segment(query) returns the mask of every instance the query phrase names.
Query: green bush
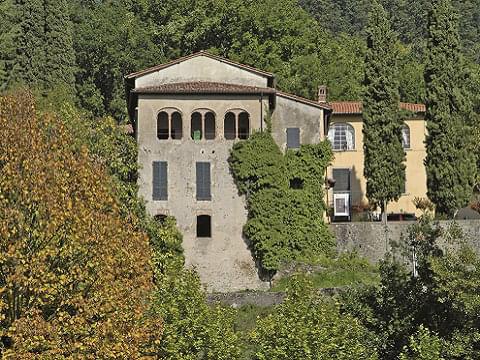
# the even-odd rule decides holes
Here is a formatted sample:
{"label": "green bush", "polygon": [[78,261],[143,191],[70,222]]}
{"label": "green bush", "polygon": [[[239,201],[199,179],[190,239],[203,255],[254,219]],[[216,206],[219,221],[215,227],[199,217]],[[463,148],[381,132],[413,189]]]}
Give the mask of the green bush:
{"label": "green bush", "polygon": [[257,326],[251,334],[253,343],[256,347],[255,359],[262,360],[272,359],[279,360],[288,359],[317,360],[340,360],[377,359],[375,348],[372,344],[372,335],[353,317],[341,314],[337,305],[330,300],[318,297],[314,292],[310,283],[306,282],[294,282],[287,292],[287,296],[284,302],[276,307],[273,313],[258,322]]}

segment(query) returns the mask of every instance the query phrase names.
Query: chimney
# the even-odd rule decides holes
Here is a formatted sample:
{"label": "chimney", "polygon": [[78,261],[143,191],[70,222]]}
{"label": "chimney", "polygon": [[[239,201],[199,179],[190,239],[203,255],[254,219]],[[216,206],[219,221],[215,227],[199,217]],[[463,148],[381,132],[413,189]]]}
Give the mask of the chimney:
{"label": "chimney", "polygon": [[325,85],[320,85],[318,89],[318,102],[321,103],[326,103],[327,101],[327,86]]}

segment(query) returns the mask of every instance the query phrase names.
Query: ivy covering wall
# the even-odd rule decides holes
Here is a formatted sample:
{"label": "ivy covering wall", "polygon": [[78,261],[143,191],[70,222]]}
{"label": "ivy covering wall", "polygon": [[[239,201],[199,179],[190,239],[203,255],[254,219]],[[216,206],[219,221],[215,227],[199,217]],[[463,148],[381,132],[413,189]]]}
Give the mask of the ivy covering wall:
{"label": "ivy covering wall", "polygon": [[317,144],[303,145],[297,150],[288,150],[284,155],[273,139],[270,131],[254,133],[249,139],[235,144],[229,160],[231,169],[240,194],[246,195],[248,210],[248,220],[244,228],[244,233],[251,243],[251,250],[263,269],[272,273],[276,271],[282,263],[301,259],[333,254],[335,241],[323,219],[325,209],[324,196],[324,181],[326,168],[333,158],[330,144],[326,141]]}

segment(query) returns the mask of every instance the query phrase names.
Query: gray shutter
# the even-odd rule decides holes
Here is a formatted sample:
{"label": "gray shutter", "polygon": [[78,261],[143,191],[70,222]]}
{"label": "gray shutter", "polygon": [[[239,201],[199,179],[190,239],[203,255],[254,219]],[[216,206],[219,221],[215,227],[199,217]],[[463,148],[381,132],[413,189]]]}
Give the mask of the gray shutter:
{"label": "gray shutter", "polygon": [[168,200],[168,169],[167,162],[163,161],[154,161],[153,164],[153,200]]}
{"label": "gray shutter", "polygon": [[210,162],[196,162],[196,182],[197,200],[211,200],[211,183]]}
{"label": "gray shutter", "polygon": [[350,191],[350,169],[333,169],[333,177],[335,180],[334,191]]}
{"label": "gray shutter", "polygon": [[298,128],[287,128],[287,148],[290,149],[295,149],[300,148],[300,129]]}

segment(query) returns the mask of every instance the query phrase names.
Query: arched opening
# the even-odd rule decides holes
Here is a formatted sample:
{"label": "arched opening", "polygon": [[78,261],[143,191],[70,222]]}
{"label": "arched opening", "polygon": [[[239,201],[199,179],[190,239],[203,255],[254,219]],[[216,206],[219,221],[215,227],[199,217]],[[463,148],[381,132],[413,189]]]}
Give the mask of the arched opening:
{"label": "arched opening", "polygon": [[168,139],[169,137],[169,118],[167,113],[163,111],[158,114],[157,123],[157,135],[158,139],[163,140]]}
{"label": "arched opening", "polygon": [[355,150],[355,133],[353,128],[350,124],[344,123],[334,123],[330,128],[328,133],[328,137],[332,145],[333,150],[341,151],[350,150]]}
{"label": "arched opening", "polygon": [[178,112],[174,112],[171,116],[171,138],[174,139],[181,139],[183,135],[182,122],[182,115]]}
{"label": "arched opening", "polygon": [[204,115],[205,131],[205,139],[210,140],[215,139],[215,116],[212,112],[208,112]]}
{"label": "arched opening", "polygon": [[404,149],[409,149],[410,147],[410,130],[409,128],[405,123],[402,127],[402,145]]}
{"label": "arched opening", "polygon": [[159,215],[155,215],[154,218],[157,223],[161,225],[164,225],[167,219],[167,215],[163,214],[157,214]]}
{"label": "arched opening", "polygon": [[236,118],[234,113],[230,112],[229,112],[225,115],[224,122],[224,135],[225,139],[230,140],[234,140],[236,137]]}
{"label": "arched opening", "polygon": [[238,121],[238,138],[241,139],[248,139],[249,135],[249,114],[245,112],[243,112],[239,114]]}
{"label": "arched opening", "polygon": [[197,237],[200,238],[210,238],[212,233],[211,228],[211,216],[207,215],[199,215],[201,216],[197,216],[197,225],[196,229]]}
{"label": "arched opening", "polygon": [[191,138],[194,140],[201,140],[202,138],[202,117],[200,113],[198,112],[194,112],[191,116]]}

